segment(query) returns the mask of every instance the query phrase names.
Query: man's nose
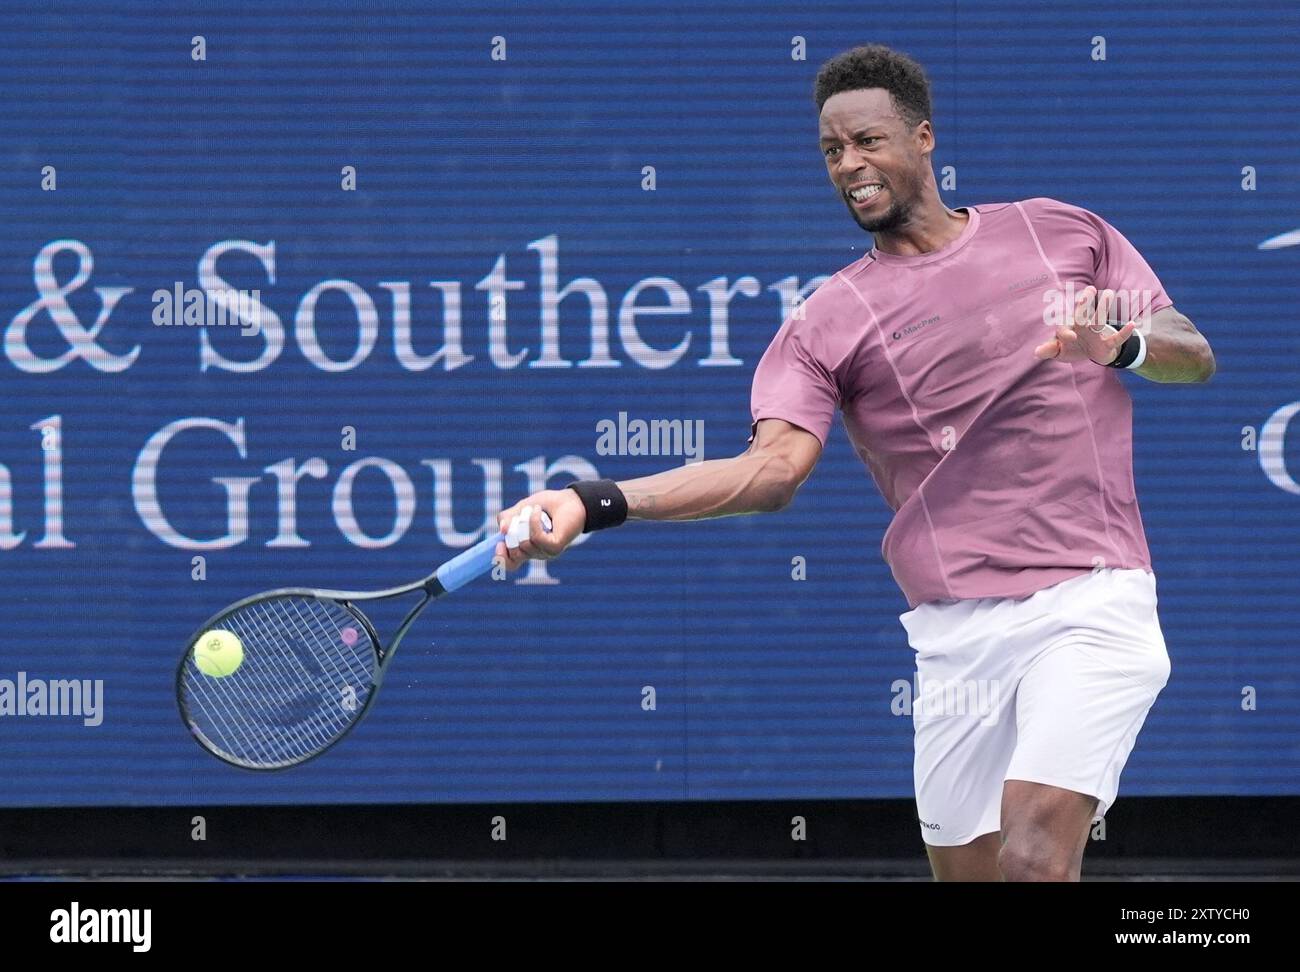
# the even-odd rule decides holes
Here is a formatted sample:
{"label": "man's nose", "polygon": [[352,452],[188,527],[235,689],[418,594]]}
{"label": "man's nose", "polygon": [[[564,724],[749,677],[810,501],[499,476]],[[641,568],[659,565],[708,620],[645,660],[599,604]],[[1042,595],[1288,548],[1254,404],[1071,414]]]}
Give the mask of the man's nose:
{"label": "man's nose", "polygon": [[840,181],[845,177],[865,169],[863,152],[855,145],[844,146],[837,159],[835,172]]}

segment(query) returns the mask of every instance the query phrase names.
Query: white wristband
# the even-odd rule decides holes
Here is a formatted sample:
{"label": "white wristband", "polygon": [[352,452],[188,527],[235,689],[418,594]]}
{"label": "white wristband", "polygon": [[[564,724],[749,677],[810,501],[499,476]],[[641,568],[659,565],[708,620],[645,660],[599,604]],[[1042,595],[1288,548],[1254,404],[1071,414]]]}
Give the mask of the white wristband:
{"label": "white wristband", "polygon": [[1133,361],[1129,364],[1125,370],[1133,370],[1138,368],[1144,363],[1147,353],[1147,344],[1144,336],[1140,330],[1135,329],[1132,333],[1139,338],[1139,350],[1137,355]]}

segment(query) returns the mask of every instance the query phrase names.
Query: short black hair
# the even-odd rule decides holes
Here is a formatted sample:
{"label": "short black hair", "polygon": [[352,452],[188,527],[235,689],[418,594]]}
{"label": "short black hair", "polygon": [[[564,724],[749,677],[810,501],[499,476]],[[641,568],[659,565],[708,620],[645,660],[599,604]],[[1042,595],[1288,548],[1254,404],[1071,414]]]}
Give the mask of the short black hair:
{"label": "short black hair", "polygon": [[881,88],[889,92],[894,107],[911,127],[931,118],[932,109],[929,82],[921,65],[907,55],[883,45],[874,44],[856,47],[840,54],[823,64],[817,74],[814,86],[814,98],[819,112],[830,97],[844,91],[875,88]]}

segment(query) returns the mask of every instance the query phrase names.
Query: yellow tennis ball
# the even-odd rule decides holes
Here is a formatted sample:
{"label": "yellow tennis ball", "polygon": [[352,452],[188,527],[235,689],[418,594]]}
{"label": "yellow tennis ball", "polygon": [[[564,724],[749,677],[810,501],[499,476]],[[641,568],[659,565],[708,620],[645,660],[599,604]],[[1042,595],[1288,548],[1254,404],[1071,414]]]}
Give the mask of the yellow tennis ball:
{"label": "yellow tennis ball", "polygon": [[212,629],[202,635],[194,647],[194,659],[199,670],[206,675],[213,677],[223,677],[233,674],[243,662],[244,656],[241,640],[232,632],[222,629]]}

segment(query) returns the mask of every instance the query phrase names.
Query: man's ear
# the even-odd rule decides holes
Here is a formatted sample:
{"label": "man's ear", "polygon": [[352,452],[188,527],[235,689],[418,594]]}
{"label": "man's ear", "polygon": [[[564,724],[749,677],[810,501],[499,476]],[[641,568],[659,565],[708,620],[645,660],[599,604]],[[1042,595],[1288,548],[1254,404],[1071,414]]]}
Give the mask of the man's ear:
{"label": "man's ear", "polygon": [[912,133],[917,142],[920,149],[924,154],[928,154],[934,149],[936,141],[933,129],[929,120],[922,120],[913,129]]}

